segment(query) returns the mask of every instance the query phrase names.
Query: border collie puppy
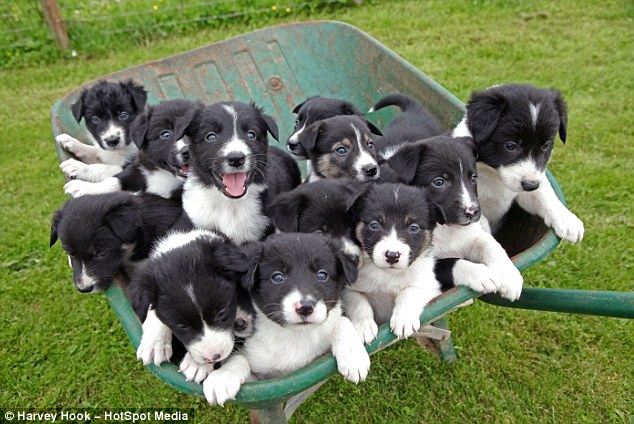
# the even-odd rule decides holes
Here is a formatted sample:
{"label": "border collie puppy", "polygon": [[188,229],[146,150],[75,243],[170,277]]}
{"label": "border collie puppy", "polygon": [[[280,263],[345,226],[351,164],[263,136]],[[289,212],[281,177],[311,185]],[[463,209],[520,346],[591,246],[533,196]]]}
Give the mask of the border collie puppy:
{"label": "border collie puppy", "polygon": [[238,102],[221,102],[199,109],[188,131],[191,142],[192,171],[183,188],[183,206],[194,227],[223,232],[237,244],[258,240],[272,231],[270,220],[264,213],[265,206],[274,196],[297,186],[300,182],[300,172],[296,163],[289,154],[275,148],[268,149],[268,132],[277,140],[279,131],[273,119],[255,105]]}
{"label": "border collie puppy", "polygon": [[355,239],[350,211],[357,199],[368,189],[369,185],[349,178],[330,180],[322,180],[307,184],[303,184],[288,192],[280,194],[267,208],[267,214],[276,228],[283,232],[319,233],[341,241],[344,247],[344,251],[357,261],[361,260],[361,251]]}
{"label": "border collie puppy", "polygon": [[433,115],[417,101],[412,97],[399,93],[384,96],[369,110],[369,114],[389,106],[397,106],[401,109],[402,113],[396,116],[383,131],[383,135],[375,139],[375,148],[381,158],[388,159],[401,144],[428,138],[442,134],[442,129],[439,123]]}
{"label": "border collie puppy", "polygon": [[434,260],[431,242],[436,220],[425,189],[399,184],[387,184],[371,185],[367,192],[360,197],[354,208],[354,225],[356,237],[362,247],[363,264],[359,270],[359,278],[343,293],[344,309],[365,343],[370,343],[377,335],[379,325],[388,321],[394,334],[400,337],[408,337],[420,328],[420,315],[428,302],[441,293],[440,286],[434,275]]}
{"label": "border collie puppy", "polygon": [[147,93],[143,87],[130,80],[117,82],[101,81],[81,92],[78,100],[71,105],[71,111],[78,123],[84,118],[88,131],[87,135],[93,146],[85,144],[66,134],[60,134],[55,139],[60,146],[80,161],[89,164],[103,164],[99,173],[93,170],[84,175],[83,170],[79,168],[76,177],[80,179],[95,181],[114,175],[121,171],[123,166],[133,160],[137,153],[137,147],[132,141],[130,134],[130,126],[136,116],[144,110],[147,99]]}
{"label": "border collie puppy", "polygon": [[[336,116],[349,115],[355,115],[365,120],[365,115],[360,111],[350,102],[340,99],[315,96],[309,98],[295,106],[292,113],[297,114],[293,131],[289,137],[287,143],[287,148],[293,157],[300,160],[309,158],[300,141],[306,129],[315,122]],[[372,133],[380,135],[381,131],[370,122],[366,120],[367,125]],[[308,172],[313,172],[310,168]]]}
{"label": "border collie puppy", "polygon": [[116,276],[122,276],[128,280],[135,264],[148,256],[154,242],[165,234],[180,217],[183,213],[180,201],[167,199],[152,195],[135,196],[127,191],[69,199],[53,216],[51,227],[50,247],[59,239],[69,258],[69,263],[73,270],[73,281],[77,289],[83,293],[96,292],[106,290]]}
{"label": "border collie puppy", "polygon": [[370,366],[370,359],[361,339],[349,319],[343,316],[340,296],[344,286],[353,282],[357,276],[357,268],[351,259],[341,251],[332,239],[316,234],[281,233],[272,235],[262,243],[254,243],[249,247],[255,259],[253,267],[251,295],[256,314],[256,325],[254,334],[245,340],[243,348],[231,357],[218,369],[212,372],[203,383],[204,394],[209,403],[223,405],[228,399],[234,399],[242,384],[253,374],[257,379],[267,379],[281,376],[301,368],[327,352],[331,352],[336,359],[339,372],[347,379],[355,383],[365,380]]}
{"label": "border collie puppy", "polygon": [[199,383],[213,370],[215,365],[227,358],[234,348],[234,335],[239,288],[250,267],[249,260],[239,248],[224,236],[207,230],[195,230],[186,233],[174,232],[157,242],[148,260],[143,263],[127,290],[132,306],[142,323],[143,335],[137,350],[137,357],[146,365],[153,361],[156,365],[170,360],[172,353],[172,334],[184,345],[187,352],[180,365],[180,370],[188,379]]}
{"label": "border collie puppy", "polygon": [[500,227],[514,200],[523,209],[544,219],[544,223],[553,229],[558,236],[573,243],[581,241],[584,233],[584,223],[560,202],[546,177],[545,170],[553,149],[556,135],[565,143],[567,135],[567,107],[559,91],[552,89],[542,89],[526,84],[504,84],[473,93],[466,107],[466,115],[453,131],[453,136],[472,136],[478,148],[478,170],[482,211],[494,234]]}
{"label": "border collie puppy", "polygon": [[435,208],[436,219],[438,224],[434,230],[434,256],[439,259],[452,258],[464,259],[456,261],[450,271],[439,275],[453,275],[452,285],[464,285],[480,293],[496,292],[512,301],[519,298],[522,288],[523,278],[502,247],[482,225],[480,221],[481,215],[477,189],[476,146],[470,137],[454,138],[447,136],[439,136],[403,145],[394,152],[388,161],[389,166],[398,174],[400,181],[407,184],[425,188],[430,202]]}
{"label": "border collie puppy", "polygon": [[337,116],[315,122],[305,130],[300,139],[300,143],[311,161],[312,171],[308,178],[309,183],[320,179],[349,177],[364,181],[373,181],[379,178],[380,172],[373,140],[367,121],[356,116]]}
{"label": "border collie puppy", "polygon": [[[95,166],[76,161],[61,168],[71,179],[64,187],[65,193],[77,197],[88,194],[98,194],[123,190],[128,191],[152,193],[166,198],[180,196],[183,184],[189,172],[189,140],[185,134],[185,130],[189,125],[197,109],[203,107],[202,103],[179,99],[162,102],[155,106],[150,106],[147,111],[139,115],[132,124],[130,133],[139,150],[137,158],[120,173],[99,182],[92,182],[73,179],[77,170],[76,165],[90,169]],[[63,162],[67,164],[70,160]]]}

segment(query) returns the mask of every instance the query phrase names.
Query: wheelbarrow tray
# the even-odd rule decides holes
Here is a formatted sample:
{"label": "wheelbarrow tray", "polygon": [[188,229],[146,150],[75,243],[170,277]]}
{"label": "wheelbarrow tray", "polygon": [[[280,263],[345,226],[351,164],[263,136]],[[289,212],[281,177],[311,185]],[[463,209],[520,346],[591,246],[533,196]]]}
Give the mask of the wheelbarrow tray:
{"label": "wheelbarrow tray", "polygon": [[[103,76],[100,80],[119,80],[132,79],[143,85],[148,92],[148,104],[154,104],[163,100],[181,98],[211,103],[224,100],[254,101],[277,120],[282,143],[272,145],[281,148],[293,129],[294,116],[291,112],[294,106],[308,97],[317,95],[347,99],[362,110],[367,110],[380,98],[388,93],[402,92],[418,98],[436,117],[447,132],[461,119],[465,111],[464,104],[433,80],[367,34],[345,23],[330,21],[315,21],[281,25],[257,31],[190,51]],[[317,384],[336,372],[336,362],[329,353],[303,369],[281,378],[244,384],[237,396],[236,402],[250,409],[261,409],[273,406]],[[522,270],[540,261],[558,245],[559,239],[538,218],[519,211],[513,221],[518,226],[508,226],[498,235],[518,268]],[[84,125],[78,125],[69,108],[82,89],[95,83],[91,81],[69,93],[53,105],[51,113],[53,136],[65,133],[84,141],[87,131]],[[136,351],[142,335],[141,324],[134,313],[121,286],[115,282],[106,292],[107,298],[122,324]],[[421,316],[421,323],[431,323],[461,303],[479,295],[465,287],[446,292],[427,306]],[[165,382],[183,392],[202,396],[202,385],[186,381],[175,364],[168,363],[160,366],[148,365],[149,370]],[[378,338],[366,348],[371,354],[396,341],[388,325],[380,328]],[[388,108],[368,116],[380,127],[388,123],[398,111]],[[548,173],[549,180],[562,202],[563,195],[555,179]],[[68,156],[56,146],[60,161]]]}

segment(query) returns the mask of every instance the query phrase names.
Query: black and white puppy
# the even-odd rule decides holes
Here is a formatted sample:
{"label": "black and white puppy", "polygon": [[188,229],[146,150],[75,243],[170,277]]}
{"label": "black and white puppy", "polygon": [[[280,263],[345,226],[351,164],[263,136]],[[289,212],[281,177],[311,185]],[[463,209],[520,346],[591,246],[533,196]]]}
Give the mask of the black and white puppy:
{"label": "black and white puppy", "polygon": [[183,188],[183,207],[195,227],[224,232],[236,244],[259,240],[272,231],[272,226],[264,211],[267,202],[279,193],[292,189],[300,183],[300,172],[296,163],[289,154],[275,148],[268,149],[268,132],[277,140],[279,131],[273,119],[255,105],[238,102],[221,102],[204,107],[198,111],[188,131],[191,142],[192,171]]}
{"label": "black and white puppy", "polygon": [[308,178],[309,182],[330,178],[342,178],[346,177],[355,178],[361,181],[373,181],[379,178],[380,172],[373,140],[367,121],[356,116],[337,116],[312,123],[314,124],[306,129],[299,141],[311,162],[312,171]]}
{"label": "black and white puppy", "polygon": [[137,350],[137,358],[147,365],[152,361],[157,365],[170,360],[172,353],[172,334],[184,345],[187,352],[180,364],[180,370],[188,379],[199,383],[214,369],[215,365],[227,358],[234,348],[236,313],[241,285],[250,267],[249,260],[239,248],[224,236],[207,230],[194,230],[190,232],[173,232],[158,242],[147,260],[143,264],[127,290],[132,306],[142,323],[143,335]]}
{"label": "black and white puppy", "polygon": [[131,278],[134,266],[139,261],[148,257],[154,241],[166,234],[183,213],[180,201],[167,199],[152,195],[135,196],[127,191],[69,199],[53,216],[51,227],[50,247],[59,239],[69,258],[69,263],[73,270],[73,281],[77,289],[83,293],[97,292],[107,289],[115,277],[120,276],[127,280]]}
{"label": "black and white puppy", "polygon": [[559,91],[552,89],[542,89],[526,84],[504,84],[473,93],[467,105],[466,115],[454,130],[452,135],[473,137],[478,149],[479,194],[482,211],[494,234],[501,225],[504,217],[514,201],[523,209],[542,218],[547,226],[552,227],[558,236],[571,242],[581,241],[584,233],[584,224],[560,202],[547,179],[545,171],[553,149],[556,135],[565,143],[567,136],[567,107]]}
{"label": "black and white puppy", "polygon": [[351,209],[359,197],[368,189],[369,185],[350,178],[332,180],[328,179],[300,185],[293,190],[279,195],[267,208],[267,213],[276,229],[285,232],[318,233],[331,237],[340,241],[344,247],[344,251],[357,261],[361,259],[361,250],[355,239],[351,214]]}
{"label": "black and white puppy", "polygon": [[263,242],[248,247],[254,251],[253,286],[250,291],[256,313],[256,326],[254,334],[245,340],[243,348],[236,354],[232,355],[220,368],[212,372],[203,383],[204,394],[209,403],[223,405],[228,399],[234,399],[241,386],[252,374],[259,379],[278,377],[301,368],[327,352],[331,352],[336,359],[339,372],[347,379],[355,383],[365,380],[370,366],[370,359],[361,339],[349,319],[343,316],[340,298],[344,286],[354,282],[357,276],[357,269],[353,261],[341,251],[332,239],[316,234],[281,233],[272,235]]}
{"label": "black and white puppy", "polygon": [[371,113],[389,106],[397,106],[401,109],[402,113],[396,116],[383,131],[383,135],[375,138],[375,148],[379,156],[387,160],[400,145],[428,138],[442,134],[442,129],[436,118],[414,98],[404,94],[398,93],[394,93],[386,96],[380,99],[368,112]]}
{"label": "black and white puppy", "polygon": [[[307,128],[315,122],[336,116],[349,115],[355,115],[365,120],[364,114],[354,105],[349,101],[333,98],[327,98],[319,96],[314,96],[296,105],[292,112],[297,115],[292,133],[289,137],[287,143],[287,149],[295,159],[309,159],[307,153],[300,143],[301,138],[303,137]],[[366,120],[366,122],[372,133],[380,135],[381,131],[373,124]]]}
{"label": "black and white puppy", "polygon": [[[75,197],[91,194],[105,193],[123,190],[128,191],[152,193],[166,198],[180,196],[183,184],[189,172],[189,140],[185,132],[198,108],[204,107],[202,103],[179,99],[164,101],[155,106],[150,106],[147,111],[139,115],[132,124],[130,134],[139,151],[135,161],[118,174],[98,182],[83,181],[77,178],[75,164],[70,164],[62,170],[72,179],[64,186],[65,193]],[[95,166],[75,161],[88,172]]]}
{"label": "black and white puppy", "polygon": [[114,175],[121,171],[124,165],[133,161],[137,153],[137,147],[132,141],[130,134],[130,127],[136,116],[143,112],[147,99],[147,93],[143,87],[130,80],[129,81],[113,82],[101,81],[81,92],[78,100],[70,106],[72,113],[78,124],[83,118],[88,131],[87,136],[92,145],[85,144],[65,133],[58,135],[55,139],[60,146],[80,161],[87,164],[102,164],[88,171],[69,158],[70,162],[61,164],[62,169],[72,165],[76,168],[74,173],[76,178],[91,181],[97,181]]}
{"label": "black and white puppy", "polygon": [[360,197],[354,208],[354,221],[355,235],[361,246],[364,261],[359,271],[359,278],[343,293],[344,307],[346,313],[365,342],[370,343],[377,335],[379,325],[389,321],[393,333],[399,337],[408,337],[420,328],[420,315],[428,302],[442,292],[434,274],[434,264],[432,234],[436,224],[434,212],[425,189],[400,184],[371,185],[365,194]]}
{"label": "black and white puppy", "polygon": [[462,285],[482,293],[497,292],[502,296],[514,301],[520,296],[523,282],[522,276],[507,255],[504,249],[482,225],[480,221],[481,214],[477,188],[476,145],[470,137],[453,138],[448,136],[437,136],[428,139],[402,145],[394,152],[388,161],[389,166],[397,173],[401,182],[412,185],[425,188],[430,202],[434,207],[438,225],[434,230],[434,256],[439,259],[452,258],[461,258],[452,267],[453,285]]}

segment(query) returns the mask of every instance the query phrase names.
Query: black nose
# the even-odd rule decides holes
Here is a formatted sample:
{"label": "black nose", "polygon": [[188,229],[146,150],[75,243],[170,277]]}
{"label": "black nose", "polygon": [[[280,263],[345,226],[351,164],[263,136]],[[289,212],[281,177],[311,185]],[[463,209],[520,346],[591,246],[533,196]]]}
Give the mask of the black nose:
{"label": "black nose", "polygon": [[398,263],[401,255],[400,252],[391,251],[387,251],[385,254],[386,260],[389,264],[393,264]]}
{"label": "black nose", "polygon": [[190,157],[190,154],[189,147],[185,147],[181,150],[180,154],[183,160],[185,161],[189,161]]}
{"label": "black nose", "polygon": [[369,177],[374,177],[378,172],[378,166],[374,164],[370,164],[372,165],[366,165],[362,167],[362,171]]}
{"label": "black nose", "polygon": [[239,167],[243,165],[245,163],[246,157],[244,153],[236,151],[233,151],[228,153],[226,157],[227,163],[231,166],[235,167]]}
{"label": "black nose", "polygon": [[464,213],[467,218],[474,218],[480,215],[480,207],[478,206],[472,206],[474,205],[467,207],[464,212]]}
{"label": "black nose", "polygon": [[119,143],[120,139],[118,136],[111,136],[104,139],[107,145],[111,146],[115,146]]}
{"label": "black nose", "polygon": [[241,318],[237,319],[236,319],[234,326],[234,329],[237,331],[242,331],[246,330],[248,324],[246,320]]}
{"label": "black nose", "polygon": [[295,310],[297,314],[303,316],[307,316],[313,313],[314,311],[314,303],[312,302],[306,301],[302,301],[297,305]]}
{"label": "black nose", "polygon": [[524,191],[532,191],[536,190],[539,186],[539,181],[537,180],[524,180],[520,183]]}
{"label": "black nose", "polygon": [[76,283],[75,285],[79,292],[84,293],[88,293],[92,291],[93,290],[93,286],[89,286],[80,288]]}

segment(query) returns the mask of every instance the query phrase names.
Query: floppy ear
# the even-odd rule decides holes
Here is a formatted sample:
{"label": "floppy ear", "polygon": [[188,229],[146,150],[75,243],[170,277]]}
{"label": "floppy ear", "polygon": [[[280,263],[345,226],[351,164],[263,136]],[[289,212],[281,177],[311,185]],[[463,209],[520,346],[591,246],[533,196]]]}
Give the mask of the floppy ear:
{"label": "floppy ear", "polygon": [[60,222],[62,218],[62,212],[63,208],[60,208],[54,215],[52,219],[51,226],[50,242],[49,247],[51,247],[55,244],[58,239],[58,227]]}
{"label": "floppy ear", "polygon": [[342,189],[346,194],[346,202],[345,200],[346,211],[350,211],[360,196],[361,196],[367,191],[369,187],[369,183],[360,181],[356,179],[345,179],[345,183],[342,185]]}
{"label": "floppy ear", "polygon": [[273,138],[277,141],[279,141],[279,132],[278,127],[273,118],[270,116],[266,114],[262,113],[262,116],[266,124],[268,132],[270,133]]}
{"label": "floppy ear", "polygon": [[133,141],[136,146],[140,149],[145,145],[145,138],[147,131],[152,110],[148,110],[150,111],[139,114],[134,120],[131,125],[130,129],[130,133]]}
{"label": "floppy ear", "polygon": [[208,259],[217,270],[228,278],[236,280],[241,279],[250,269],[250,265],[249,258],[244,254],[242,250],[230,241],[226,241],[219,245],[215,244],[210,246],[208,255]]}
{"label": "floppy ear", "polygon": [[424,145],[420,143],[414,143],[410,144],[403,144],[387,161],[388,165],[397,175],[400,181],[406,184],[410,184],[414,178],[421,158]]}
{"label": "floppy ear", "polygon": [[126,294],[135,313],[139,318],[142,324],[147,317],[147,312],[151,305],[156,306],[158,298],[158,286],[155,276],[150,267],[156,265],[146,261],[142,266],[137,275],[130,283],[126,290]]}
{"label": "floppy ear", "polygon": [[383,135],[382,131],[370,121],[366,119],[365,118],[365,122],[369,129],[371,133],[376,135],[381,136]]}
{"label": "floppy ear", "polygon": [[310,98],[309,98],[296,105],[292,111],[292,113],[297,114],[299,111]]}
{"label": "floppy ear", "polygon": [[344,252],[339,248],[336,252],[336,257],[338,270],[343,274],[346,283],[349,285],[353,284],[357,279],[358,275],[358,271],[357,264],[354,259]]}
{"label": "floppy ear", "polygon": [[78,123],[79,123],[84,115],[84,103],[85,91],[83,91],[77,101],[71,105],[71,111],[74,117]]}
{"label": "floppy ear", "polygon": [[185,135],[187,130],[191,125],[193,120],[196,115],[198,110],[203,108],[202,102],[192,102],[191,106],[186,112],[183,116],[178,119],[174,130],[176,139],[180,139]]}
{"label": "floppy ear", "polygon": [[132,243],[136,241],[138,232],[141,226],[142,221],[141,212],[135,205],[130,202],[124,202],[126,203],[121,203],[111,208],[106,215],[104,220],[106,225],[110,227],[117,238],[121,240],[125,243]]}
{"label": "floppy ear", "polygon": [[258,241],[256,242],[251,242],[245,245],[241,246],[243,251],[248,259],[247,262],[248,266],[248,270],[242,277],[240,282],[243,288],[249,291],[255,286],[257,275],[257,271],[262,251],[263,243]]}
{"label": "floppy ear", "polygon": [[136,84],[133,80],[129,80],[124,82],[120,82],[121,87],[131,95],[134,105],[139,113],[144,110],[147,100],[147,93],[145,89],[140,85]]}
{"label": "floppy ear", "polygon": [[295,191],[290,191],[277,196],[273,202],[267,207],[267,214],[276,228],[283,232],[298,232],[298,223],[299,215],[304,208],[305,198],[302,192]]}
{"label": "floppy ear", "polygon": [[320,134],[320,128],[322,121],[316,121],[308,127],[299,139],[300,143],[305,150],[310,151],[313,149]]}
{"label": "floppy ear", "polygon": [[466,107],[467,125],[477,145],[478,144],[488,139],[492,134],[497,126],[500,117],[506,106],[505,98],[500,94],[486,90],[482,92],[473,93],[471,98]]}
{"label": "floppy ear", "polygon": [[559,134],[561,141],[565,144],[567,136],[567,106],[560,92],[554,89],[550,89],[554,94],[554,101],[555,107],[559,115],[560,121]]}

